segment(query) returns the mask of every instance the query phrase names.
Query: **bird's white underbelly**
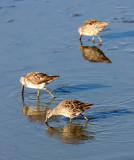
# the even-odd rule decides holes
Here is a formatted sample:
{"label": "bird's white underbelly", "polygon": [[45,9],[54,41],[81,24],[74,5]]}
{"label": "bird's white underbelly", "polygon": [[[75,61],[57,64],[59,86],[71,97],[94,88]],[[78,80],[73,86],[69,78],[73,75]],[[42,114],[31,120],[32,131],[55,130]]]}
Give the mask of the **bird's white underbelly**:
{"label": "bird's white underbelly", "polygon": [[90,31],[86,32],[82,35],[89,36],[93,36],[97,35],[98,32],[96,31]]}
{"label": "bird's white underbelly", "polygon": [[39,89],[43,89],[45,86],[45,84],[34,84],[30,82],[26,82],[25,86],[28,88]]}

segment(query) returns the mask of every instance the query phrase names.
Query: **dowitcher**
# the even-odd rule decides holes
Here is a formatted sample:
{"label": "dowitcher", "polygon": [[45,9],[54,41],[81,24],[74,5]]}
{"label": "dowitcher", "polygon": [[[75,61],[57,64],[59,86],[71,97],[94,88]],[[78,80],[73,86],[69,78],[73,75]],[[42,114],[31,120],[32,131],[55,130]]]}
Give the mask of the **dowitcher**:
{"label": "dowitcher", "polygon": [[80,113],[84,112],[87,109],[91,107],[93,104],[84,103],[77,100],[71,99],[66,99],[68,100],[64,100],[59,103],[54,109],[48,109],[46,112],[46,123],[48,119],[54,115],[62,115],[70,118],[70,123],[71,121],[71,119],[79,115],[82,115],[88,122],[88,118]]}
{"label": "dowitcher", "polygon": [[37,96],[39,97],[39,89],[43,89],[45,90],[54,97],[54,96],[50,91],[45,88],[45,86],[51,82],[59,77],[58,75],[48,75],[43,73],[37,72],[30,72],[32,73],[28,73],[26,76],[22,76],[20,79],[21,84],[22,82],[22,95],[24,91],[24,86],[26,86],[28,88],[33,88],[38,90]]}
{"label": "dowitcher", "polygon": [[110,22],[103,22],[96,20],[88,20],[86,21],[82,24],[82,25],[78,30],[78,31],[80,35],[80,41],[82,36],[82,35],[87,36],[93,36],[92,40],[94,43],[94,36],[97,36],[102,44],[102,41],[99,35],[98,34],[103,28],[107,26]]}

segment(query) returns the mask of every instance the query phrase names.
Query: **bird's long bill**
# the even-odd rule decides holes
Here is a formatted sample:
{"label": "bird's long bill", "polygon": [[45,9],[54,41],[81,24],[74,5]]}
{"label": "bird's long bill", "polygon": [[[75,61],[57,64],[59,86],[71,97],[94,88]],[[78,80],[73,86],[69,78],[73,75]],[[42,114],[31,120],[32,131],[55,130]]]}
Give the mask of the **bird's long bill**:
{"label": "bird's long bill", "polygon": [[48,119],[49,118],[46,118],[45,123],[47,123]]}
{"label": "bird's long bill", "polygon": [[22,85],[22,95],[24,91],[24,85]]}
{"label": "bird's long bill", "polygon": [[48,127],[48,123],[45,121],[46,126]]}

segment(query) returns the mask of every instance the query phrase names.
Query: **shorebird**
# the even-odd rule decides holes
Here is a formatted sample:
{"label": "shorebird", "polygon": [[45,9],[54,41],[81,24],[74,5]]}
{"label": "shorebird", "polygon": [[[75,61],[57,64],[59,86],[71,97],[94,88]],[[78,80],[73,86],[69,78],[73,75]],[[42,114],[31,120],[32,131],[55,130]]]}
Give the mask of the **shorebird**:
{"label": "shorebird", "polygon": [[78,30],[78,31],[80,35],[80,41],[82,36],[82,35],[87,36],[93,36],[92,40],[94,44],[94,36],[97,36],[102,44],[102,41],[99,35],[98,34],[103,28],[107,26],[110,22],[103,22],[96,20],[88,20],[86,21],[82,24],[82,25]]}
{"label": "shorebird", "polygon": [[62,115],[70,118],[70,123],[71,121],[71,119],[79,115],[81,115],[88,121],[88,118],[85,116],[84,116],[80,113],[84,112],[84,111],[94,105],[92,104],[84,103],[77,100],[71,99],[66,99],[68,100],[64,100],[59,103],[54,109],[48,109],[46,112],[46,121],[47,123],[48,119],[54,115]]}
{"label": "shorebird", "polygon": [[21,84],[22,82],[22,95],[24,91],[24,86],[28,88],[33,88],[38,90],[37,96],[39,97],[39,89],[43,89],[45,90],[54,97],[54,96],[50,91],[45,88],[45,86],[51,82],[59,77],[58,75],[48,75],[43,73],[37,72],[32,72],[28,73],[26,76],[22,76],[20,79]]}

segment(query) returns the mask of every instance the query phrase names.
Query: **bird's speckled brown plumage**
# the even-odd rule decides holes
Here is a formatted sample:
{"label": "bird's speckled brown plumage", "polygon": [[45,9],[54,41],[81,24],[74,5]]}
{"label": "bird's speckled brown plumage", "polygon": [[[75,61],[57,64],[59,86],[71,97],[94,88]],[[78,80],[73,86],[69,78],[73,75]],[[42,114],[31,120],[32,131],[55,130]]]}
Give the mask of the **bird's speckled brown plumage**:
{"label": "bird's speckled brown plumage", "polygon": [[[68,100],[64,100],[59,103],[54,109],[48,109],[46,113],[46,122],[51,116],[56,115],[62,115],[68,117],[70,117],[70,120],[75,117],[79,115],[87,109],[91,107],[93,104],[84,103],[77,100],[71,99],[66,99]],[[87,119],[85,116],[84,117]]]}
{"label": "bird's speckled brown plumage", "polygon": [[98,35],[98,34],[103,28],[107,26],[110,22],[103,22],[96,20],[89,20],[85,21],[82,25],[78,30],[78,31],[80,35],[80,40],[82,35],[89,36],[93,36],[93,40],[92,40],[94,43],[94,36],[98,36],[98,37],[102,43],[102,40],[101,39]]}
{"label": "bird's speckled brown plumage", "polygon": [[34,84],[40,84],[44,83],[45,85],[49,83],[60,76],[56,75],[48,75],[43,73],[37,72],[30,72],[32,73],[28,73],[25,77],[25,79],[28,79],[26,80]]}

